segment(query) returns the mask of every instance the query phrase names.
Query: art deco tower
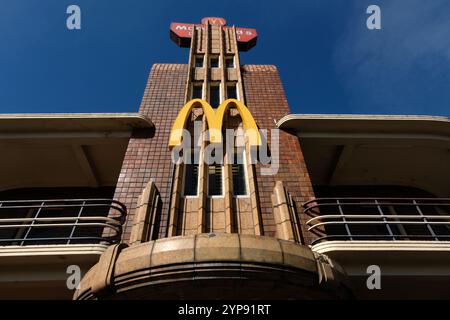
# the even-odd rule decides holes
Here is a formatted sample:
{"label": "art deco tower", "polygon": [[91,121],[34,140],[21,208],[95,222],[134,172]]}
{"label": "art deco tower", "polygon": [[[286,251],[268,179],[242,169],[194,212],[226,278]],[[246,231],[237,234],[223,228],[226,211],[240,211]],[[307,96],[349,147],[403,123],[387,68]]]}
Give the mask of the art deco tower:
{"label": "art deco tower", "polygon": [[[239,52],[246,51],[256,45],[257,34],[255,29],[227,26],[224,18],[203,18],[201,24],[171,23],[170,38],[181,47],[190,47],[188,65],[155,64],[152,69],[139,111],[156,125],[153,137],[142,137],[138,131],[130,140],[114,197],[130,208],[121,243],[110,247],[97,264],[88,272],[75,296],[79,299],[102,298],[229,298],[334,297],[341,294],[341,285],[333,277],[337,274],[325,259],[318,259],[307,246],[312,236],[301,228],[302,223],[298,208],[301,201],[308,200],[314,196],[298,140],[295,136],[277,130],[274,122],[290,112],[277,70],[272,65],[241,65]],[[223,146],[232,140],[233,148],[224,152],[214,163],[205,163],[212,137],[206,133],[215,125],[221,126]],[[182,150],[189,159],[199,159],[190,163],[173,164],[172,153],[182,138],[173,135],[178,126],[191,132],[190,150]],[[271,157],[270,163],[264,163],[252,153],[267,148]],[[250,128],[263,129],[256,144],[247,133]],[[226,128],[238,133],[231,137],[225,134]],[[330,290],[330,283],[336,286]]]}

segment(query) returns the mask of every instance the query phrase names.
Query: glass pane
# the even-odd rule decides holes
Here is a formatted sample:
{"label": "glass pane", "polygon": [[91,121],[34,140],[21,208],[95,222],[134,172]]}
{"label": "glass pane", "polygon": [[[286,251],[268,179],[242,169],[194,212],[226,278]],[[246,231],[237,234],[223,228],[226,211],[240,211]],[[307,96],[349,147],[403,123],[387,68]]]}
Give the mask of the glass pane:
{"label": "glass pane", "polygon": [[197,56],[195,59],[195,67],[199,67],[199,68],[203,67],[203,56]]}
{"label": "glass pane", "polygon": [[220,104],[220,93],[219,86],[211,86],[210,89],[210,103],[212,107],[217,108]]}
{"label": "glass pane", "polygon": [[236,86],[235,84],[230,84],[232,85],[227,85],[227,98],[230,99],[237,99],[237,95]]}
{"label": "glass pane", "polygon": [[208,168],[208,195],[211,196],[221,196],[222,194],[222,165],[215,164],[217,165],[210,165]]}
{"label": "glass pane", "polygon": [[200,85],[195,85],[193,86],[192,95],[192,99],[201,99],[202,97],[202,86]]}
{"label": "glass pane", "polygon": [[227,57],[225,61],[227,69],[228,68],[234,68],[234,58],[232,57]]}
{"label": "glass pane", "polygon": [[186,164],[185,167],[185,172],[184,191],[184,195],[189,196],[196,196],[197,194],[198,178],[198,164]]}
{"label": "glass pane", "polygon": [[245,169],[243,164],[233,164],[232,166],[233,186],[233,195],[247,195],[247,191],[245,177]]}
{"label": "glass pane", "polygon": [[219,59],[216,57],[212,58],[211,57],[210,63],[210,67],[213,68],[218,68],[219,66]]}

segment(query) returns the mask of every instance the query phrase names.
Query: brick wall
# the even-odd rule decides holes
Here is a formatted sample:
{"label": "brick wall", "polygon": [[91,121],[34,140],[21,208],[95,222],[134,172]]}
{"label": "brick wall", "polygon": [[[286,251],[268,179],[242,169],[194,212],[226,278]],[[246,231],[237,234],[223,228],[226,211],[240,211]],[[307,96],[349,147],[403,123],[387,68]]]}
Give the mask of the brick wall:
{"label": "brick wall", "polygon": [[[256,165],[257,188],[260,200],[260,205],[263,223],[264,234],[268,236],[275,236],[275,225],[271,197],[276,180],[282,181],[287,190],[292,196],[297,208],[303,226],[306,219],[301,213],[301,203],[314,197],[314,195],[312,187],[298,139],[294,136],[280,131],[280,167],[277,175],[271,176],[263,176],[260,172],[261,164]],[[275,66],[267,65],[244,65],[241,70],[243,78],[244,92],[247,106],[251,112],[260,129],[276,129],[274,119],[277,121],[290,112],[280,77]],[[310,243],[312,236],[303,228],[302,233],[305,243]],[[270,146],[270,135],[268,141]]]}
{"label": "brick wall", "polygon": [[123,241],[128,241],[130,236],[134,212],[138,197],[149,180],[153,179],[161,194],[162,206],[162,214],[159,229],[160,236],[164,236],[167,228],[167,217],[169,206],[170,191],[172,176],[172,164],[168,144],[170,131],[174,120],[184,103],[184,93],[187,74],[187,65],[181,64],[154,64],[151,70],[139,110],[141,114],[148,116],[155,125],[155,136],[151,139],[131,138],[125,155],[114,198],[123,202],[129,210],[127,221],[124,227]]}

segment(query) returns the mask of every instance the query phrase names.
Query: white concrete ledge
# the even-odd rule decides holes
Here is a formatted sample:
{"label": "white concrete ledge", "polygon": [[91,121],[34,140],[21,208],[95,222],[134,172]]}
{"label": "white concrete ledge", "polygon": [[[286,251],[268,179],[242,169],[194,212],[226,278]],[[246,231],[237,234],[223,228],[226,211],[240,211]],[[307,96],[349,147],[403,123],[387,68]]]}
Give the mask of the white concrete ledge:
{"label": "white concrete ledge", "polygon": [[294,132],[301,137],[315,137],[322,138],[327,136],[338,137],[347,137],[349,134],[353,136],[363,134],[370,134],[374,136],[385,136],[389,134],[404,134],[430,137],[431,138],[444,137],[448,138],[450,135],[450,118],[443,116],[411,115],[358,115],[336,114],[290,114],[280,119],[276,124],[280,129]]}
{"label": "white concrete ledge", "polygon": [[399,251],[428,252],[432,251],[437,252],[450,252],[450,241],[411,241],[404,240],[400,241],[330,241],[324,242],[311,246],[312,251],[323,254],[327,254],[331,252],[346,251],[360,252],[363,251],[393,251],[391,252]]}
{"label": "white concrete ledge", "polygon": [[17,246],[0,246],[0,258],[11,257],[19,257],[42,256],[50,256],[73,255],[101,255],[108,247],[108,245],[100,244],[70,244],[66,245],[39,245]]}
{"label": "white concrete ledge", "polygon": [[130,131],[134,129],[153,129],[154,125],[150,119],[138,113],[53,113],[51,114],[0,114],[0,133],[18,133],[41,132],[57,132],[96,131],[106,131],[117,132]]}

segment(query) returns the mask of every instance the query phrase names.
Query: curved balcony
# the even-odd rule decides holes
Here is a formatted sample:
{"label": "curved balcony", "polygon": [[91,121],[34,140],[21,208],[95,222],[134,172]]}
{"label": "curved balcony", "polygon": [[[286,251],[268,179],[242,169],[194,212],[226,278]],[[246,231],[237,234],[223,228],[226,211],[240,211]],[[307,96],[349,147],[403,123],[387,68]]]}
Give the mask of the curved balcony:
{"label": "curved balcony", "polygon": [[[0,299],[44,299],[48,298],[69,299],[74,293],[66,286],[67,275],[67,267],[73,265],[78,266],[83,274],[93,266],[110,246],[120,241],[123,223],[126,215],[126,208],[122,203],[107,199],[59,199],[55,200],[22,200],[0,201],[0,267],[2,271],[0,275]],[[28,272],[31,265],[34,272]]]}
{"label": "curved balcony", "polygon": [[123,224],[126,214],[126,206],[117,201],[108,199],[60,199],[56,200],[22,200],[0,201],[0,246],[19,246],[53,244],[94,244],[98,243],[113,244],[120,240]]}
{"label": "curved balcony", "polygon": [[313,245],[321,242],[341,240],[347,241],[362,240],[388,240],[443,241],[450,240],[450,199],[446,198],[319,198],[303,203],[304,213],[311,217],[306,223],[309,230],[318,237],[313,241]]}
{"label": "curved balcony", "polygon": [[[355,295],[363,299],[433,299],[447,297],[450,283],[450,199],[426,198],[320,198],[305,202],[303,212],[311,217],[306,223],[308,227],[317,237],[312,243],[313,252],[324,254],[341,265],[349,277]],[[368,290],[366,283],[368,275],[367,268],[373,264],[380,268],[382,276],[382,290]]]}
{"label": "curved balcony", "polygon": [[239,234],[211,233],[164,238],[129,246],[123,243],[111,246],[104,253],[97,264],[90,269],[81,281],[79,289],[75,292],[74,299],[82,300],[99,299],[331,299],[351,297],[351,293],[346,285],[344,277],[339,266],[326,258],[314,255],[310,248],[292,242],[269,237]]}

